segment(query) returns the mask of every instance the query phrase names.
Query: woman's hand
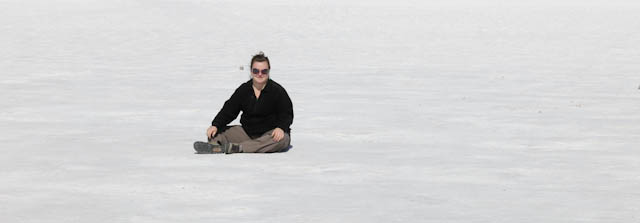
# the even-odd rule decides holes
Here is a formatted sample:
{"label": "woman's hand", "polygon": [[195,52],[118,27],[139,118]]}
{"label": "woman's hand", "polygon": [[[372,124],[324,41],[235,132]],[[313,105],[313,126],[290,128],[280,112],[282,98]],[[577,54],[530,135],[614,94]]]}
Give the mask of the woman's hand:
{"label": "woman's hand", "polygon": [[217,130],[218,130],[216,126],[210,126],[207,130],[207,135],[208,139],[212,139],[215,134],[216,134]]}
{"label": "woman's hand", "polygon": [[272,133],[271,136],[272,136],[274,141],[277,142],[278,142],[284,138],[284,132],[283,130],[279,128],[275,128]]}

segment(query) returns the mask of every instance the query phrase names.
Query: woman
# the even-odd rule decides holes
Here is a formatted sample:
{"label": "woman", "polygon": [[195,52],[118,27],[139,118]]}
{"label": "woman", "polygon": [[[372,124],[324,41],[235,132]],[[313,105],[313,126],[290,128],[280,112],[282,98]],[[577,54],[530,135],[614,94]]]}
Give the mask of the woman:
{"label": "woman", "polygon": [[[252,57],[250,64],[251,68],[251,79],[238,87],[229,99],[225,103],[214,119],[206,134],[210,142],[195,142],[194,147],[197,153],[263,153],[283,151],[289,147],[290,141],[290,126],[293,120],[293,114],[292,103],[285,89],[280,85],[269,78],[270,64],[268,57],[261,52]],[[242,111],[240,122],[242,126],[226,126],[237,117],[240,111]]]}

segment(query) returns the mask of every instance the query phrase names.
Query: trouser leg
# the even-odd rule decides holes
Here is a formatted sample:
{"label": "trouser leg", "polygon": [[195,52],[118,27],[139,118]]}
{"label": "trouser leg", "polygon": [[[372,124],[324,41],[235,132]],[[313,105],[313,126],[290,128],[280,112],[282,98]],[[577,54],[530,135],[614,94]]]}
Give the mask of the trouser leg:
{"label": "trouser leg", "polygon": [[214,138],[210,139],[209,143],[223,145],[227,143],[234,143],[238,144],[240,143],[251,139],[244,130],[241,126],[232,126],[217,134]]}
{"label": "trouser leg", "polygon": [[263,153],[278,152],[283,150],[289,146],[290,142],[290,137],[288,133],[285,133],[283,139],[277,142],[274,141],[272,135],[273,130],[267,132],[261,136],[257,138],[245,141],[240,143],[240,147],[244,153]]}

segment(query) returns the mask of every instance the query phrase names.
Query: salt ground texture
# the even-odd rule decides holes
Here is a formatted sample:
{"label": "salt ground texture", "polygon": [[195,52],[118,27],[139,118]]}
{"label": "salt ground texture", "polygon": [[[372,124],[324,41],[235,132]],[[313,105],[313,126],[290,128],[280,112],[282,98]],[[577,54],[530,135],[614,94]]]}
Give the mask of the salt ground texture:
{"label": "salt ground texture", "polygon": [[[336,1],[266,1],[144,0],[122,1],[70,0],[1,0],[0,11],[0,222],[537,222],[640,222],[640,45],[640,5],[631,1]],[[235,88],[249,78],[248,69],[239,70],[260,49],[272,59],[272,77],[287,89],[294,103],[293,148],[284,154],[194,155],[191,147],[194,140],[204,140],[208,124]]]}

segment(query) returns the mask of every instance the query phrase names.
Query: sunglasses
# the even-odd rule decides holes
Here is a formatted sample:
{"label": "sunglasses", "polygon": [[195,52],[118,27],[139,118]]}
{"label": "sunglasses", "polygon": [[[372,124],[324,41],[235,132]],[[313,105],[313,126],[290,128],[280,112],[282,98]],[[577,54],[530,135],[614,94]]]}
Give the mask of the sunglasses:
{"label": "sunglasses", "polygon": [[252,68],[252,73],[256,75],[260,73],[260,72],[264,75],[268,75],[269,73],[269,69],[265,69],[261,70],[254,68],[253,70]]}

